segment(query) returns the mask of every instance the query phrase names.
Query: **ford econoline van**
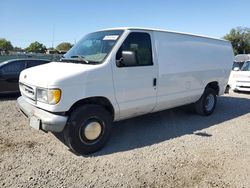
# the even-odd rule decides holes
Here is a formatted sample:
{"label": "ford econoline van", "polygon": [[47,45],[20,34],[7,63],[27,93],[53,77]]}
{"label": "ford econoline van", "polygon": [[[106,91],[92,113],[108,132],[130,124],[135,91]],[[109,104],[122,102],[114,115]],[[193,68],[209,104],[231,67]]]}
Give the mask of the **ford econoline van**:
{"label": "ford econoline van", "polygon": [[70,49],[59,62],[52,62],[48,64],[22,71],[19,80],[19,85],[22,96],[18,100],[21,111],[30,119],[30,126],[38,130],[57,132],[63,132],[66,143],[74,151],[83,154],[88,154],[96,151],[103,147],[111,134],[112,122],[188,104],[193,104],[197,113],[206,116],[212,114],[216,106],[216,97],[223,94],[227,83],[234,57],[231,45],[228,41],[190,34],[154,29],[134,28],[119,28],[102,30],[88,34]]}

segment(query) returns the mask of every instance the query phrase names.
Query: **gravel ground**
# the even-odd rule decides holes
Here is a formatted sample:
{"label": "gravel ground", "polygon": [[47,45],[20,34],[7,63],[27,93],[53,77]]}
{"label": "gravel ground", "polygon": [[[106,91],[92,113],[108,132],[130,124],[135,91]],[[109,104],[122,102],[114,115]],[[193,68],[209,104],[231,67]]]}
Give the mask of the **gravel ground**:
{"label": "gravel ground", "polygon": [[250,94],[236,93],[231,92],[230,95],[221,96],[218,100],[218,104],[216,110],[212,116],[206,117],[199,116],[183,107],[115,123],[112,136],[105,148],[91,156],[78,156],[70,151],[57,137],[50,133],[47,134],[30,128],[27,120],[18,110],[15,99],[1,98],[0,104],[0,187],[250,187]]}

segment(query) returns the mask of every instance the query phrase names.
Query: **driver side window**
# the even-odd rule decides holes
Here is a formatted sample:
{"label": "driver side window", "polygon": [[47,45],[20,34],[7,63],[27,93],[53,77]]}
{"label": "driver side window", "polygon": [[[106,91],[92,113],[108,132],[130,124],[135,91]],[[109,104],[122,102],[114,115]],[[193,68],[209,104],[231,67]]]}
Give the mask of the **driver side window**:
{"label": "driver side window", "polygon": [[[134,33],[130,33],[121,46],[116,55],[116,60],[119,61],[122,59],[122,51],[132,51],[135,53],[136,57],[136,64],[134,64],[128,65],[131,66],[148,66],[153,65],[152,56],[152,49],[150,36],[148,33],[136,32],[132,32]],[[127,67],[129,67],[128,66],[124,66]]]}

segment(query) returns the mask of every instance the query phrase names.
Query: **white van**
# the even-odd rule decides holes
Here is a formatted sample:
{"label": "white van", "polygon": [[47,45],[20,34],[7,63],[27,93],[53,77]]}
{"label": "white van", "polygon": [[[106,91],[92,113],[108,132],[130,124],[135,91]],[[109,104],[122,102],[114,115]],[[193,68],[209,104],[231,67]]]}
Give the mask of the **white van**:
{"label": "white van", "polygon": [[246,61],[243,65],[241,69],[233,75],[234,81],[232,85],[232,90],[237,91],[243,91],[250,92],[250,61]]}
{"label": "white van", "polygon": [[209,115],[214,111],[216,104],[216,96],[223,94],[226,87],[234,56],[230,42],[196,35],[161,30],[137,28],[118,28],[98,31],[87,35],[69,50],[60,62],[55,62],[25,70],[20,74],[20,89],[22,96],[17,99],[21,110],[30,120],[30,126],[44,131],[63,132],[67,144],[74,151],[83,154],[93,153],[102,147],[110,135],[112,126],[112,122],[145,114],[193,103],[197,112],[203,115]]}

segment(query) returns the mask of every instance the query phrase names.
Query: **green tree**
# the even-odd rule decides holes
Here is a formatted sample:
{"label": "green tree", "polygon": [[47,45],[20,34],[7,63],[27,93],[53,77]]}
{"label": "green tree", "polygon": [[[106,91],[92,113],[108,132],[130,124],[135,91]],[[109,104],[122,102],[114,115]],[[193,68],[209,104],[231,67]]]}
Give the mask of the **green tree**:
{"label": "green tree", "polygon": [[30,46],[26,48],[27,53],[28,52],[41,53],[45,53],[46,51],[46,46],[45,46],[42,44],[36,41],[32,43],[29,45]]}
{"label": "green tree", "polygon": [[13,47],[10,41],[5,40],[7,39],[1,38],[0,39],[0,49],[3,50],[7,52],[13,50]]}
{"label": "green tree", "polygon": [[15,47],[14,46],[13,51],[19,52],[22,52],[24,50],[20,47]]}
{"label": "green tree", "polygon": [[73,45],[71,43],[67,42],[63,42],[59,44],[56,48],[58,51],[68,51]]}
{"label": "green tree", "polygon": [[230,33],[225,35],[223,38],[227,40],[231,41],[234,51],[235,54],[245,54],[250,53],[250,28],[236,27],[238,28],[235,28],[231,29]]}

